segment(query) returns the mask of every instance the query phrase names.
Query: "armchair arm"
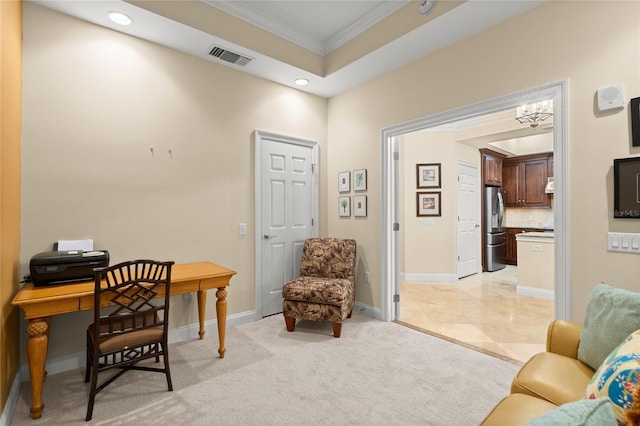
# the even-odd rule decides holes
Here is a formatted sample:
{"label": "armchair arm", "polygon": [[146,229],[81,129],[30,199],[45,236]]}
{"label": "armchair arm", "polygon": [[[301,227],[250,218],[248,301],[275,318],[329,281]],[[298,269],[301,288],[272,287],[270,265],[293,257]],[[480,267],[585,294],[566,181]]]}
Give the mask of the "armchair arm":
{"label": "armchair arm", "polygon": [[580,336],[582,325],[576,322],[565,320],[554,320],[548,325],[546,351],[576,359],[577,359],[578,349],[580,341]]}

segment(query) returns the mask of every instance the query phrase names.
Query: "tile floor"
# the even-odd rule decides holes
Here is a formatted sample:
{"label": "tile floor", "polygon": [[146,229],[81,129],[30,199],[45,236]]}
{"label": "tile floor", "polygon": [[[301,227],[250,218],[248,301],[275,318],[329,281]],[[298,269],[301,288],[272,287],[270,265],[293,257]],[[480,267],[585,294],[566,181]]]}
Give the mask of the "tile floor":
{"label": "tile floor", "polygon": [[442,337],[460,344],[519,364],[523,363],[536,353],[544,351],[545,347],[547,326],[554,316],[554,302],[516,294],[517,270],[516,266],[508,266],[504,269],[496,272],[476,274],[450,283],[420,283],[401,281],[400,286],[400,312],[399,323]]}

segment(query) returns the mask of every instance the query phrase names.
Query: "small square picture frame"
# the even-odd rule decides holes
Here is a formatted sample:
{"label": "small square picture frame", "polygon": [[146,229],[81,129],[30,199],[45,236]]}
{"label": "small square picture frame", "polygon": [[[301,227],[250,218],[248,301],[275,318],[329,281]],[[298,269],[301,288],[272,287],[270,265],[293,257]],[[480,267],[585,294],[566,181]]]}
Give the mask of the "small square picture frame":
{"label": "small square picture frame", "polygon": [[367,217],[367,195],[358,195],[353,197],[353,203],[354,217]]}
{"label": "small square picture frame", "polygon": [[441,163],[425,163],[421,164],[416,164],[416,168],[417,188],[441,188]]}
{"label": "small square picture frame", "polygon": [[416,206],[417,208],[417,217],[434,216],[441,216],[441,192],[417,192]]}
{"label": "small square picture frame", "polygon": [[351,215],[351,197],[349,196],[342,196],[338,197],[338,203],[339,217],[350,217]]}
{"label": "small square picture frame", "polygon": [[353,171],[353,187],[354,191],[358,192],[367,191],[367,169],[359,169]]}
{"label": "small square picture frame", "polygon": [[345,193],[350,192],[351,189],[350,184],[350,171],[344,171],[339,173],[338,178],[338,191],[341,193]]}

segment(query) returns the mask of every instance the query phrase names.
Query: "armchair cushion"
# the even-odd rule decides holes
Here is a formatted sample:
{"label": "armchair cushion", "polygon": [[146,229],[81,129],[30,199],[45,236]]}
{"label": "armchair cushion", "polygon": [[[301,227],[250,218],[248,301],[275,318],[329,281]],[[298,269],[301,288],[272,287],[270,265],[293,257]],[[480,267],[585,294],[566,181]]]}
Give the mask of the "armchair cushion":
{"label": "armchair cushion", "polygon": [[283,297],[287,300],[301,301],[341,306],[344,300],[352,297],[353,293],[354,287],[351,281],[347,279],[334,279],[306,276],[300,276],[295,280],[283,287]]}
{"label": "armchair cushion", "polygon": [[574,359],[578,359],[578,350],[582,325],[577,322],[566,320],[555,320],[550,323],[547,333],[546,351],[569,357]]}
{"label": "armchair cushion", "polygon": [[586,315],[580,338],[580,342],[578,350],[578,359],[597,370],[608,355],[631,333],[640,328],[640,294],[611,286],[600,282],[594,289],[587,307]]}

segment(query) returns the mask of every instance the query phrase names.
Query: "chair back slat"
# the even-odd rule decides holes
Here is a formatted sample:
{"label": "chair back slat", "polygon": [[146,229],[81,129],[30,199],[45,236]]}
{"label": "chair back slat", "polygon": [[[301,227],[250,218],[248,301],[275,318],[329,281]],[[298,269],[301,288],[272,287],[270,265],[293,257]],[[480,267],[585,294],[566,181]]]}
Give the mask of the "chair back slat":
{"label": "chair back slat", "polygon": [[[102,323],[103,327],[96,327],[96,337],[117,333],[124,333],[138,329],[142,329],[164,324],[168,310],[170,290],[171,267],[175,262],[160,262],[149,260],[135,260],[121,263],[110,267],[98,268],[94,270],[95,276],[94,324]],[[107,303],[114,306],[104,313],[105,309],[101,305]]]}

